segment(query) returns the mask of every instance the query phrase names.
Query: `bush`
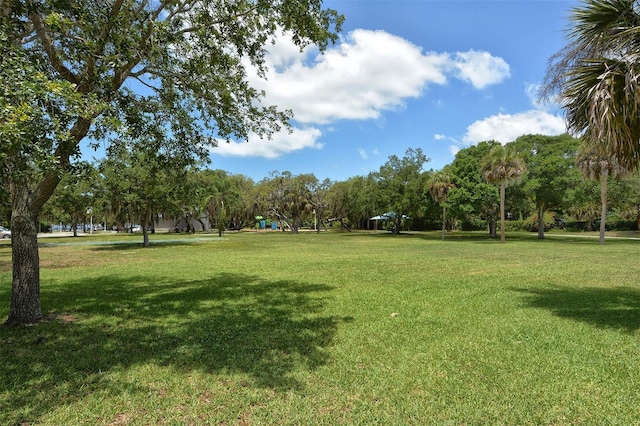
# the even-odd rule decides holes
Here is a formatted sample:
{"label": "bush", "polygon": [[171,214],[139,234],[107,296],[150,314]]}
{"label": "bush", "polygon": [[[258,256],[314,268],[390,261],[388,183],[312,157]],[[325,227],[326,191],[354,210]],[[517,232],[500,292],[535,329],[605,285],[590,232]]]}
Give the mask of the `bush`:
{"label": "bush", "polygon": [[508,231],[524,231],[528,230],[527,225],[528,227],[528,222],[525,220],[509,220],[505,221],[505,230]]}
{"label": "bush", "polygon": [[589,226],[588,222],[582,221],[578,221],[571,219],[566,221],[566,224],[565,229],[568,231],[573,232],[588,231],[590,230],[588,224]]}
{"label": "bush", "polygon": [[461,230],[466,231],[478,231],[487,229],[487,222],[476,218],[467,218],[466,220],[462,221],[461,226]]}
{"label": "bush", "polygon": [[[605,226],[605,231],[634,231],[638,230],[638,222],[614,216],[614,217],[608,217]],[[600,220],[597,219],[590,222],[571,220],[566,221],[566,228],[568,231],[575,232],[598,231],[600,226]]]}
{"label": "bush", "polygon": [[[638,230],[638,223],[635,221],[625,219],[618,217],[612,217],[606,219],[605,229],[608,231],[634,231]],[[600,224],[600,220],[596,220],[594,223],[594,228],[599,229]]]}

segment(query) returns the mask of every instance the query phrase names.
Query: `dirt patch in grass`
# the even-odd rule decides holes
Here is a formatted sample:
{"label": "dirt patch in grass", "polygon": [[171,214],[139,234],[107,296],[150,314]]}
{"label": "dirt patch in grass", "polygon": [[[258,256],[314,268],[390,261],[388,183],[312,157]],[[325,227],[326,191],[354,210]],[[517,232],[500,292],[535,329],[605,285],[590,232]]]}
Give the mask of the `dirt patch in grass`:
{"label": "dirt patch in grass", "polygon": [[44,321],[49,322],[56,322],[68,324],[77,322],[79,320],[77,316],[73,314],[65,313],[52,313],[45,316]]}

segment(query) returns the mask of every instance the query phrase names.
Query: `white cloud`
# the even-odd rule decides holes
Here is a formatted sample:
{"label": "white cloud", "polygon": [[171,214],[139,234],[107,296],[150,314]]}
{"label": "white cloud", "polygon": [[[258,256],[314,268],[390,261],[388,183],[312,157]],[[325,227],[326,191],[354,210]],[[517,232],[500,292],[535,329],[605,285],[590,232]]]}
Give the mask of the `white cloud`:
{"label": "white cloud", "polygon": [[449,147],[449,151],[451,154],[454,158],[461,149],[459,146],[455,145],[450,145]]}
{"label": "white cloud", "polygon": [[525,134],[533,134],[556,135],[566,132],[565,120],[562,117],[538,110],[533,110],[516,114],[506,114],[500,113],[475,122],[467,127],[467,132],[463,138],[463,142],[469,145],[488,140],[495,140],[505,144]]}
{"label": "white cloud", "polygon": [[500,113],[475,122],[467,127],[467,132],[463,138],[463,142],[468,145],[474,144],[482,141],[495,140],[504,144],[514,140],[525,134],[557,135],[567,132],[566,124],[562,116],[552,114],[548,111],[554,104],[541,102],[538,96],[540,85],[535,83],[525,83],[524,92],[534,109],[516,114]]}
{"label": "white cloud", "polygon": [[[251,86],[266,92],[265,104],[277,105],[280,109],[291,109],[298,123],[310,125],[325,125],[340,120],[350,119],[361,120],[384,120],[383,112],[404,107],[407,99],[421,97],[428,85],[445,85],[450,78],[457,78],[479,89],[502,81],[509,76],[509,67],[503,59],[486,52],[473,51],[451,53],[423,52],[422,48],[402,38],[383,31],[357,29],[341,39],[337,46],[330,48],[322,55],[314,48],[308,48],[301,52],[288,36],[278,37],[270,47],[265,60],[269,69],[266,80],[249,73]],[[321,134],[319,129],[296,130],[293,135],[285,134],[276,135],[272,141],[261,141],[257,138],[251,138],[250,143],[222,143],[214,152],[219,155],[277,157],[292,151],[308,148],[322,148],[317,141]],[[364,159],[368,153],[358,151]]]}
{"label": "white cloud", "polygon": [[546,104],[540,101],[538,94],[541,86],[539,83],[525,83],[525,94],[529,100],[532,106],[539,110],[546,110]]}
{"label": "white cloud", "polygon": [[254,157],[277,158],[287,153],[308,148],[321,149],[324,145],[317,140],[322,136],[322,132],[318,129],[314,128],[307,128],[305,129],[294,129],[292,133],[282,132],[275,134],[271,140],[262,139],[254,135],[250,137],[248,142],[233,142],[227,143],[223,141],[219,141],[219,146],[210,150],[214,155],[240,157]]}
{"label": "white cloud", "polygon": [[453,53],[423,52],[421,48],[402,38],[383,31],[374,31],[359,29],[353,31],[334,48],[329,48],[323,56],[309,50],[301,54],[287,37],[280,37],[269,51],[266,60],[270,70],[267,75],[267,80],[256,78],[251,81],[254,86],[267,92],[267,103],[293,110],[297,121],[303,123],[324,124],[343,119],[379,119],[382,112],[403,107],[406,99],[420,97],[427,86],[431,84],[445,85],[449,76],[458,78],[480,89],[500,82],[509,76],[509,67],[503,59],[495,57],[487,52],[470,51]]}
{"label": "white cloud", "polygon": [[[361,149],[357,149],[357,151],[361,158],[365,160],[369,158],[369,154],[365,149],[359,148]],[[369,153],[375,156],[379,155],[380,153],[378,149],[376,148]]]}
{"label": "white cloud", "polygon": [[467,52],[459,52],[455,54],[454,65],[458,73],[458,78],[469,82],[477,89],[482,89],[489,85],[500,83],[510,76],[510,66],[501,58],[492,56],[489,52],[471,50]]}
{"label": "white cloud", "polygon": [[434,140],[438,141],[447,140],[454,143],[459,143],[459,141],[452,137],[444,134],[435,134],[434,136]]}
{"label": "white cloud", "polygon": [[560,108],[560,102],[556,99],[543,99],[539,97],[540,92],[541,84],[537,83],[525,83],[525,93],[530,102],[534,107],[535,109],[544,111],[557,110]]}

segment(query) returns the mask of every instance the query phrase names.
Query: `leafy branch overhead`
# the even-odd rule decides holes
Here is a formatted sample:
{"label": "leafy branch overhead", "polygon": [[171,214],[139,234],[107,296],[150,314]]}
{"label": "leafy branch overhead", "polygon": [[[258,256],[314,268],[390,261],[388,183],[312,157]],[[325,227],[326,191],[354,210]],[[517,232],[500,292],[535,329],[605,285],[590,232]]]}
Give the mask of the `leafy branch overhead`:
{"label": "leafy branch overhead", "polygon": [[[313,43],[324,49],[329,42],[336,40],[343,18],[333,10],[321,9],[321,1],[218,1],[113,1],[107,9],[102,2],[63,3],[50,1],[24,0],[13,5],[14,28],[21,28],[24,32],[14,35],[36,60],[48,63],[53,75],[76,86],[80,94],[94,93],[107,102],[116,102],[120,97],[131,98],[135,92],[145,90],[160,101],[154,107],[164,109],[163,113],[175,113],[179,110],[188,110],[190,119],[182,124],[198,128],[200,135],[246,138],[250,131],[267,136],[281,127],[290,116],[290,112],[280,112],[271,106],[259,106],[262,94],[247,85],[247,60],[263,75],[266,70],[264,61],[265,47],[278,33],[289,32],[300,47]],[[150,98],[135,96],[135,101],[143,103]],[[137,82],[123,85],[129,79]],[[118,114],[115,107],[111,114]]]}
{"label": "leafy branch overhead", "polygon": [[557,96],[565,111],[569,129],[584,138],[588,143],[601,146],[607,151],[615,154],[624,167],[635,171],[640,165],[640,63],[637,56],[640,51],[640,15],[636,1],[622,0],[590,0],[573,10],[567,46],[551,58],[543,92],[545,96]]}

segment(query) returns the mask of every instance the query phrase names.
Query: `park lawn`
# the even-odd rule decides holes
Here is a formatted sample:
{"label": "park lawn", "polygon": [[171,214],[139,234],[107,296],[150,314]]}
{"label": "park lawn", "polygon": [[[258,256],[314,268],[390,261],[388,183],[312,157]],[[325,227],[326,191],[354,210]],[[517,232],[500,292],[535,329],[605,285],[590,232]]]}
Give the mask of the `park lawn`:
{"label": "park lawn", "polygon": [[[0,424],[14,425],[299,424],[621,424],[637,424],[640,414],[640,263],[637,258],[640,240],[610,240],[602,247],[593,239],[552,236],[540,242],[531,234],[509,234],[504,245],[478,234],[453,234],[441,242],[439,233],[413,233],[396,236],[385,233],[307,233],[248,232],[226,234],[223,240],[206,235],[179,238],[152,234],[152,247],[144,249],[137,241],[103,236],[49,240],[41,249],[42,304],[49,321],[33,327],[0,327]],[[0,243],[0,317],[7,317],[11,283],[9,245]]]}

